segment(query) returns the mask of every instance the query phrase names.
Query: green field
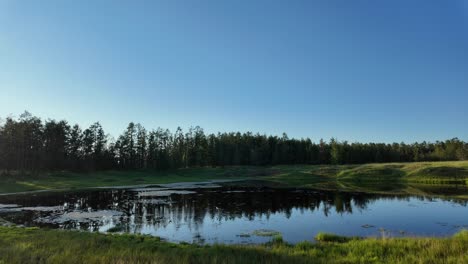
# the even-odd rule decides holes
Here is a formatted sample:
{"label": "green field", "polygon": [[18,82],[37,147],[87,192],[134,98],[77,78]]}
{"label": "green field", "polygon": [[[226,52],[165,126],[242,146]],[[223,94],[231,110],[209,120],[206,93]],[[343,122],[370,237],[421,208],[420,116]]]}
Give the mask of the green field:
{"label": "green field", "polygon": [[[249,180],[241,184],[269,185],[279,187],[295,187],[367,192],[374,193],[401,193],[457,196],[461,198],[467,198],[468,196],[461,187],[466,187],[468,179],[468,161],[450,162],[389,163],[381,164],[347,165],[292,165],[265,167],[251,167],[243,166],[219,168],[206,167],[163,171],[107,171],[87,173],[60,172],[46,173],[41,173],[33,175],[28,174],[2,175],[0,179],[0,193],[60,189],[78,189],[94,187],[139,185],[194,181],[203,181],[219,179],[230,180]],[[438,186],[443,186],[445,194],[440,192]],[[454,188],[454,193],[450,192],[450,187]]]}
{"label": "green field", "polygon": [[277,237],[270,243],[259,245],[236,245],[232,246],[224,245],[205,246],[185,243],[177,244],[162,241],[156,237],[136,235],[125,235],[103,234],[73,231],[48,230],[33,228],[0,227],[0,263],[157,263],[468,263],[468,231],[463,231],[449,238],[369,238],[365,239],[351,238],[345,238],[327,234],[318,235],[319,243],[302,242],[295,245],[290,245],[282,241],[281,237]]}

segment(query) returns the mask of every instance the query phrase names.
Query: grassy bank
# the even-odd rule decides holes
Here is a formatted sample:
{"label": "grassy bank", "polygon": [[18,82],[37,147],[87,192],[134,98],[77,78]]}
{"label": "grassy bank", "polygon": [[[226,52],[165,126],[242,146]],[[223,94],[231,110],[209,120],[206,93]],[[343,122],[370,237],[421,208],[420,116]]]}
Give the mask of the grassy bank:
{"label": "grassy bank", "polygon": [[226,169],[220,168],[203,168],[183,169],[164,171],[102,171],[87,173],[63,172],[40,173],[33,175],[25,175],[19,174],[11,176],[0,176],[0,193],[31,191],[57,189],[80,189],[94,187],[142,185],[149,184],[159,184],[179,182],[202,181],[221,179],[237,179],[248,174],[248,168],[239,167]]}
{"label": "grassy bank", "polygon": [[[87,173],[57,172],[34,175],[28,175],[0,176],[0,193],[55,189],[75,189],[91,187],[137,185],[193,181],[202,181],[218,179],[236,180],[241,179],[254,180],[258,183],[278,186],[303,187],[371,192],[396,192],[425,194],[427,190],[436,185],[447,186],[466,186],[468,179],[468,161],[460,161],[456,162],[429,162],[407,163],[368,164],[360,165],[297,165],[262,167],[193,168],[164,171],[110,171]],[[463,197],[463,192],[457,195]]]}
{"label": "grassy bank", "polygon": [[368,239],[337,239],[326,240],[316,243],[304,242],[293,245],[286,244],[278,237],[270,244],[246,246],[236,245],[232,246],[222,245],[206,246],[187,244],[175,244],[162,241],[155,237],[132,235],[111,235],[83,232],[10,227],[0,227],[0,263],[468,263],[468,231],[463,231],[450,238],[416,238]]}

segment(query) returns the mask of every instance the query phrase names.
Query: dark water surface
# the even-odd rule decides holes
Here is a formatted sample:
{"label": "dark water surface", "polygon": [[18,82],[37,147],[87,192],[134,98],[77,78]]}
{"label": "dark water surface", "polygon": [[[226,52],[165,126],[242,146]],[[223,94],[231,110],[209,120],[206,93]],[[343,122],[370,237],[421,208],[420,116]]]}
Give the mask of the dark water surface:
{"label": "dark water surface", "polygon": [[170,185],[147,188],[109,189],[68,192],[54,192],[0,196],[0,217],[16,224],[67,229],[75,229],[105,232],[109,230],[123,232],[154,235],[173,241],[180,241],[206,243],[262,243],[271,239],[268,235],[279,232],[286,241],[294,243],[305,240],[313,241],[313,237],[319,232],[330,232],[342,235],[359,236],[449,236],[468,226],[468,210],[466,201],[444,200],[439,198],[408,196],[398,196],[291,189],[247,188],[224,187],[213,184],[200,185],[191,184],[187,185]]}

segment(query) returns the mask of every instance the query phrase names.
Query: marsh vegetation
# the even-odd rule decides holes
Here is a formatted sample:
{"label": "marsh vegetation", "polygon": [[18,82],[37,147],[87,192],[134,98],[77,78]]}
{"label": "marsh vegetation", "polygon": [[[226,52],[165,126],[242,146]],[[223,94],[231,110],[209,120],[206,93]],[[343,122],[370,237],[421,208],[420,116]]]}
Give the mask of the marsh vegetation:
{"label": "marsh vegetation", "polygon": [[447,238],[391,238],[347,239],[336,237],[319,243],[303,242],[293,245],[284,242],[280,239],[261,245],[203,245],[182,243],[176,244],[162,241],[156,237],[137,235],[102,234],[29,228],[0,227],[0,261],[7,263],[159,263],[464,263],[468,262],[468,231],[463,231]]}

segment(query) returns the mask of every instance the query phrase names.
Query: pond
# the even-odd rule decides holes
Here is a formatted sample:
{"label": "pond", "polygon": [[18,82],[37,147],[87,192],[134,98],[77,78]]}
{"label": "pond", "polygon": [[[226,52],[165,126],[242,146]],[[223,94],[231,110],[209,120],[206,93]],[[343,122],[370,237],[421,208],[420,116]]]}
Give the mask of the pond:
{"label": "pond", "polygon": [[154,235],[174,242],[219,243],[262,243],[271,240],[273,235],[280,234],[286,242],[295,243],[306,240],[313,241],[313,237],[319,232],[329,232],[341,235],[356,236],[394,237],[399,236],[449,236],[468,226],[468,210],[466,201],[417,196],[387,195],[325,191],[306,189],[278,189],[261,187],[251,188],[219,185],[215,183],[172,184],[138,188],[101,189],[67,192],[49,192],[0,196],[0,218],[19,225],[106,232],[122,232]]}

